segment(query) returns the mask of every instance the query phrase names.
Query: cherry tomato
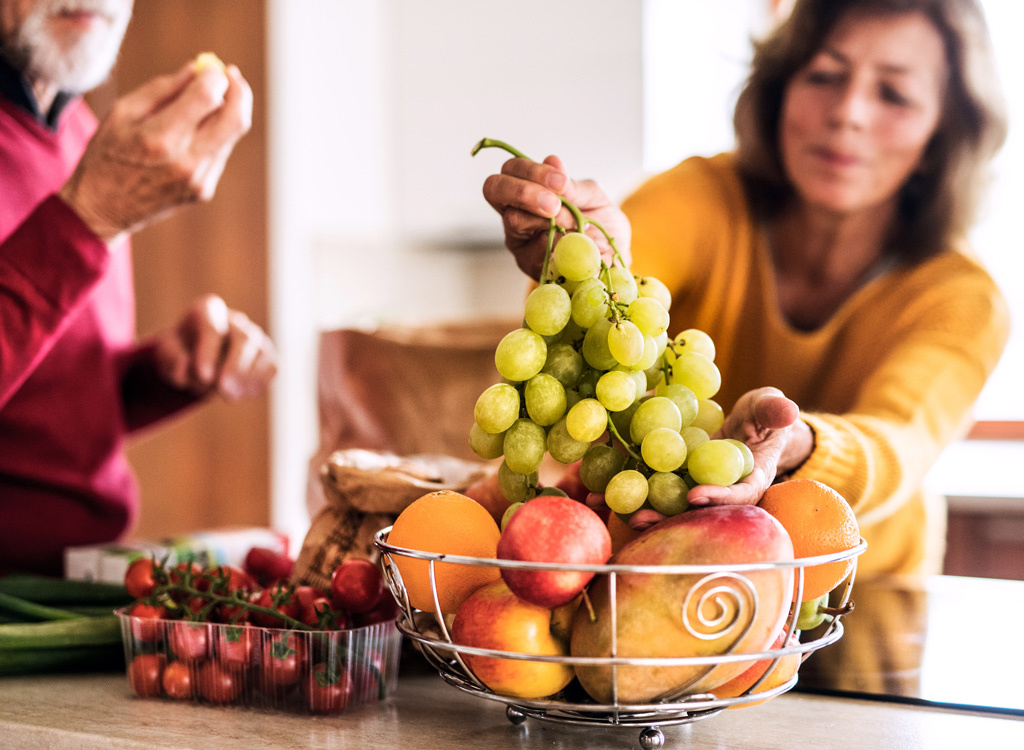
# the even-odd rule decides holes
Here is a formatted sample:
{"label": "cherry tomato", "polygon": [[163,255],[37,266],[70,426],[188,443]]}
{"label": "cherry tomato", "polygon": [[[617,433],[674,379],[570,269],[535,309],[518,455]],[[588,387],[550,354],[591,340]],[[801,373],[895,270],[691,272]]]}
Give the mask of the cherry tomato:
{"label": "cherry tomato", "polygon": [[128,668],[128,682],[137,695],[144,697],[158,697],[161,693],[161,679],[166,663],[166,657],[161,654],[141,654],[133,659]]}
{"label": "cherry tomato", "polygon": [[349,670],[357,695],[378,697],[380,690],[384,666],[383,667],[384,658],[380,651],[370,648],[361,658],[355,659],[351,662]]}
{"label": "cherry tomato", "polygon": [[[274,610],[294,619],[298,619],[301,607],[293,592],[289,593],[289,585],[281,583],[263,590],[259,595],[255,602],[259,606]],[[284,621],[272,615],[259,612],[252,612],[250,616],[253,623],[267,628],[285,628],[289,625]]]}
{"label": "cherry tomato", "polygon": [[163,672],[161,682],[164,692],[173,699],[184,700],[194,697],[195,687],[192,677],[192,668],[184,662],[176,661],[167,665]]}
{"label": "cherry tomato", "polygon": [[131,629],[134,637],[140,641],[151,643],[160,640],[163,630],[163,620],[167,614],[167,610],[162,606],[148,604],[144,602],[137,602],[131,606],[127,612],[131,619]]}
{"label": "cherry tomato", "polygon": [[383,577],[378,566],[366,559],[354,558],[342,562],[333,572],[331,582],[331,595],[336,607],[356,614],[369,611],[377,605],[383,595],[384,589]]}
{"label": "cherry tomato", "polygon": [[326,663],[318,663],[312,667],[309,677],[302,681],[302,692],[306,699],[310,710],[317,713],[337,713],[343,711],[348,705],[352,697],[354,690],[353,682],[347,670],[339,670]]}
{"label": "cherry tomato", "polygon": [[258,631],[247,623],[235,626],[228,626],[220,628],[216,642],[216,652],[220,660],[226,664],[234,666],[248,667],[252,662],[253,652],[258,639]]}
{"label": "cherry tomato", "polygon": [[186,621],[181,621],[169,625],[169,635],[168,639],[171,649],[177,658],[185,662],[197,661],[207,657],[210,643],[210,625],[203,623],[198,623]]}
{"label": "cherry tomato", "polygon": [[307,663],[307,645],[304,637],[297,633],[291,632],[277,635],[264,641],[261,653],[261,666],[264,686],[271,692],[279,692],[291,688],[300,681]]}
{"label": "cherry tomato", "polygon": [[354,618],[356,627],[362,627],[393,620],[396,618],[399,612],[399,605],[390,592],[385,592],[376,606],[368,612],[357,614]]}
{"label": "cherry tomato", "polygon": [[[237,567],[225,565],[208,572],[207,576],[210,581],[210,591],[218,596],[237,597],[242,597],[255,588],[256,584],[246,572]],[[235,623],[242,621],[246,616],[242,607],[228,604],[218,604],[213,615],[218,622]]]}
{"label": "cherry tomato", "polygon": [[201,697],[208,701],[220,704],[229,703],[240,697],[243,687],[243,675],[241,670],[224,665],[214,661],[204,662],[199,668],[197,677],[198,691]]}
{"label": "cherry tomato", "polygon": [[[195,588],[202,591],[208,583],[203,577],[203,568],[196,563],[186,562],[182,562],[177,565],[168,572],[168,577],[170,584],[186,584],[191,582]],[[188,593],[178,591],[174,591],[169,594],[173,600],[180,603],[188,597]]]}
{"label": "cherry tomato", "polygon": [[346,621],[344,613],[335,610],[330,599],[320,590],[310,586],[300,586],[296,588],[295,595],[300,607],[297,619],[304,623],[313,627],[320,627],[323,621],[323,630],[337,630],[345,627]]}
{"label": "cherry tomato", "polygon": [[275,582],[288,579],[294,570],[295,561],[286,555],[269,548],[254,547],[247,553],[244,564],[245,571],[262,585],[267,586]]}
{"label": "cherry tomato", "polygon": [[129,595],[135,599],[145,599],[151,596],[157,584],[154,561],[148,558],[140,558],[133,561],[127,568],[124,583]]}

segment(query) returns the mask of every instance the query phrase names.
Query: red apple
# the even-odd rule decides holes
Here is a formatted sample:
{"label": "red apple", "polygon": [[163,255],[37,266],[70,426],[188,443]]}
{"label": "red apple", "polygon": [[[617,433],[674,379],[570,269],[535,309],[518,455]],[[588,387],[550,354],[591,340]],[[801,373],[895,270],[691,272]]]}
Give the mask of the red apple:
{"label": "red apple", "polygon": [[475,500],[487,510],[499,525],[506,510],[509,506],[509,502],[501,492],[498,482],[498,475],[495,471],[492,475],[478,481],[466,488],[463,494]]}
{"label": "red apple", "polygon": [[583,483],[580,477],[580,469],[582,461],[577,461],[567,466],[564,473],[555,486],[563,491],[571,498],[581,502],[585,501],[589,491]]}
{"label": "red apple", "polygon": [[[562,496],[539,496],[529,501],[517,510],[508,522],[497,544],[497,558],[506,560],[593,565],[603,565],[611,555],[611,539],[606,526],[595,512],[580,502]],[[550,609],[566,604],[579,594],[594,576],[593,572],[552,570],[529,570],[502,568],[501,574],[508,587],[524,601]]]}
{"label": "red apple", "polygon": [[[557,638],[552,632],[552,611],[526,602],[514,595],[503,581],[497,580],[478,589],[458,608],[452,627],[452,641],[459,645],[525,654],[552,656],[565,656],[568,652],[566,640]],[[564,664],[463,654],[463,658],[476,677],[495,693],[527,699],[544,698],[561,690],[573,679],[573,667]]]}

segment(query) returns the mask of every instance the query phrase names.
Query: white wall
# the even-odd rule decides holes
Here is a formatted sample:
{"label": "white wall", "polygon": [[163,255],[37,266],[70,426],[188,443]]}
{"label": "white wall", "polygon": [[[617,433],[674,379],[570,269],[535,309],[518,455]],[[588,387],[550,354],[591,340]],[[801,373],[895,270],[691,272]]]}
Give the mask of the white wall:
{"label": "white wall", "polygon": [[483,136],[504,139],[537,159],[558,152],[573,174],[598,177],[613,196],[621,199],[640,178],[642,166],[642,3],[629,0],[430,0],[271,0],[269,7],[271,271],[272,328],[281,358],[273,405],[273,523],[300,539],[308,526],[304,503],[307,462],[316,447],[315,371],[317,332],[323,328],[415,320],[421,321],[520,313],[526,283],[501,245],[500,223],[480,194],[485,176],[498,170],[505,154],[487,150],[470,159],[469,149]]}

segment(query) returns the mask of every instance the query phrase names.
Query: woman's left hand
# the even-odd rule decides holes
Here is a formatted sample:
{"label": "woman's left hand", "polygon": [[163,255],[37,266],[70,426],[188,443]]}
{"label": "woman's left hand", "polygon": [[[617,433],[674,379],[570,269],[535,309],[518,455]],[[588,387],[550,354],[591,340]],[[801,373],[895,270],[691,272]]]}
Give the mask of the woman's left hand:
{"label": "woman's left hand", "polygon": [[173,386],[199,394],[214,392],[229,400],[262,395],[276,372],[276,351],[268,335],[243,313],[229,309],[224,300],[215,295],[205,295],[194,302],[187,310],[179,323],[155,337],[155,353],[158,370],[163,378]]}
{"label": "woman's left hand", "polygon": [[799,407],[776,388],[766,387],[747,392],[740,398],[720,429],[712,438],[732,438],[743,441],[750,449],[754,457],[754,468],[746,477],[731,486],[699,485],[690,490],[687,497],[691,506],[724,505],[756,505],[778,473],[794,469],[806,460],[813,448],[813,436],[808,425],[799,418]]}

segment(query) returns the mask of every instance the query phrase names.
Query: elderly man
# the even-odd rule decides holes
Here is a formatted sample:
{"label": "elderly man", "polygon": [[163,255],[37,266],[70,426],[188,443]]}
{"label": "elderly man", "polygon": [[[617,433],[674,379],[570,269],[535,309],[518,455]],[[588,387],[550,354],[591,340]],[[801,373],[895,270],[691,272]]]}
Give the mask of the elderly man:
{"label": "elderly man", "polygon": [[263,393],[275,371],[274,346],[259,327],[212,295],[196,301],[177,324],[146,342],[136,342],[129,234],[192,202],[210,200],[234,143],[250,128],[251,91],[236,67],[186,65],[117,100],[109,117],[99,125],[80,95],[104,81],[114,63],[132,11],[132,0],[0,0],[0,568],[58,573],[66,546],[115,540],[130,527],[137,510],[138,490],[123,450],[128,435],[214,393],[230,399]]}

